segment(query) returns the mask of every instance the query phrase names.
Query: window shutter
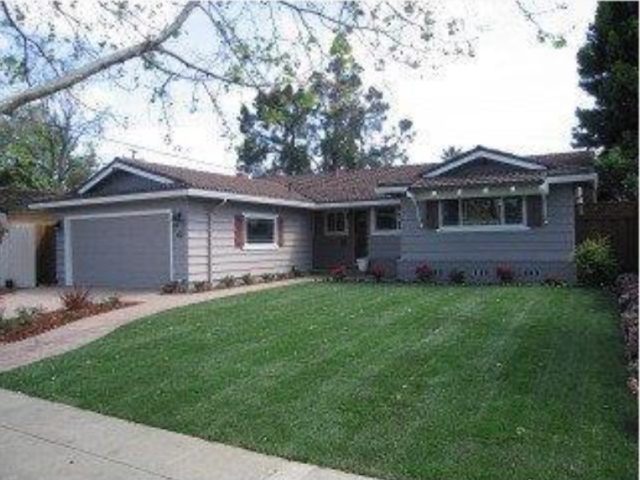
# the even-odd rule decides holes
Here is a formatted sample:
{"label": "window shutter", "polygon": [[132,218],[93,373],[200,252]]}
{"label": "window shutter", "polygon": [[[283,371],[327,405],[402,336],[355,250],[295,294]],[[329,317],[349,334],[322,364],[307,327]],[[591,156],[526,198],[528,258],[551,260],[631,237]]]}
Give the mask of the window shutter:
{"label": "window shutter", "polygon": [[284,220],[282,215],[277,216],[277,235],[278,235],[277,239],[278,239],[277,243],[279,247],[283,247],[284,245]]}
{"label": "window shutter", "polygon": [[534,228],[543,226],[543,210],[542,197],[539,195],[532,195],[526,197],[527,225]]}
{"label": "window shutter", "polygon": [[234,220],[234,244],[236,248],[243,248],[245,243],[244,232],[244,217],[241,215],[235,215]]}
{"label": "window shutter", "polygon": [[430,200],[425,202],[425,215],[426,217],[424,223],[425,227],[429,229],[436,229],[439,227],[438,208],[438,201],[434,200]]}

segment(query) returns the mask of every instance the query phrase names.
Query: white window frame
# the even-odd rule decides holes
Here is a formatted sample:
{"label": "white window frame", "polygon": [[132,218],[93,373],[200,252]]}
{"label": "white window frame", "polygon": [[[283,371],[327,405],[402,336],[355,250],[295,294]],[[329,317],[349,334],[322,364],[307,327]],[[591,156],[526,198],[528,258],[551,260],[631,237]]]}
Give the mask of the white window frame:
{"label": "white window frame", "polygon": [[[438,227],[437,231],[445,233],[450,232],[504,232],[525,231],[530,229],[527,223],[527,218],[526,195],[503,195],[498,197],[477,197],[478,198],[498,198],[500,205],[500,224],[490,225],[463,225],[463,213],[462,200],[472,200],[476,197],[457,198],[458,204],[458,225],[450,225],[446,226],[442,224],[443,216],[443,200],[438,201]],[[505,224],[504,197],[520,197],[522,200],[522,222],[518,224]]]}
{"label": "white window frame", "polygon": [[[382,207],[375,207],[371,208],[370,215],[370,224],[371,226],[370,231],[371,235],[397,235],[401,232],[402,228],[401,215],[401,206],[384,206]],[[377,211],[381,208],[394,208],[396,211],[396,229],[378,229],[376,220],[377,216]]]}
{"label": "white window frame", "polygon": [[[277,243],[279,234],[278,229],[277,214],[243,212],[244,224],[244,240],[243,250],[277,250],[279,247]],[[248,220],[269,220],[273,222],[273,243],[250,243],[248,232]]]}
{"label": "white window frame", "polygon": [[[333,210],[324,212],[323,218],[324,228],[324,236],[347,236],[349,231],[348,219],[347,210]],[[344,231],[336,231],[330,232],[328,229],[328,216],[331,214],[339,214],[343,215],[344,219]]]}

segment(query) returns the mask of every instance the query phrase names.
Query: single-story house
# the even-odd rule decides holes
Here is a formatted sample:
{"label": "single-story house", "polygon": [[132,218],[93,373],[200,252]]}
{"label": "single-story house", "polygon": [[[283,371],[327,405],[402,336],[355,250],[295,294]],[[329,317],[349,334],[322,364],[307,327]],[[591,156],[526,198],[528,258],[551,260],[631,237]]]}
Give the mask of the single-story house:
{"label": "single-story house", "polygon": [[381,265],[391,274],[407,279],[414,277],[416,266],[426,262],[444,279],[452,269],[463,269],[470,281],[493,281],[497,265],[508,265],[520,281],[541,281],[548,277],[571,280],[575,277],[573,260],[575,204],[595,190],[597,182],[591,153],[583,151],[525,157],[479,146],[445,162],[407,165],[322,174],[252,178],[219,174],[119,157],[95,174],[71,196],[33,204],[32,209],[45,210],[60,220],[57,232],[57,278],[66,285],[157,286],[170,281],[216,281],[225,276],[283,272],[295,267],[301,270],[326,269],[339,264],[354,267],[357,259],[369,259],[369,265]]}
{"label": "single-story house", "polygon": [[37,211],[28,208],[29,204],[51,195],[38,191],[22,189],[9,186],[0,187],[0,212],[4,218],[2,227],[6,229],[6,233],[0,241],[0,288],[5,286],[7,282],[17,287],[33,287],[39,284],[50,284],[55,283],[55,244],[54,229],[55,219],[46,211],[41,210]]}

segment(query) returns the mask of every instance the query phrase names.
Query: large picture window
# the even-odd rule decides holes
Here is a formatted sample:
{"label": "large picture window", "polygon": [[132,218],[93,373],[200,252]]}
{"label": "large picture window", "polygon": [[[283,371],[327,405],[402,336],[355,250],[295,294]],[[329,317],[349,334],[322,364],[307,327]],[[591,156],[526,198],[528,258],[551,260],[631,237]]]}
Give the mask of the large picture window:
{"label": "large picture window", "polygon": [[381,233],[391,233],[399,231],[401,227],[400,212],[400,208],[393,206],[391,207],[380,207],[374,208],[373,217],[374,232]]}
{"label": "large picture window", "polygon": [[511,196],[509,197],[485,197],[441,200],[440,205],[440,228],[463,229],[467,227],[488,228],[500,228],[504,226],[525,226],[525,209],[523,196]]}
{"label": "large picture window", "polygon": [[497,198],[473,198],[462,200],[462,225],[497,225],[501,223],[500,205],[501,199]]}
{"label": "large picture window", "polygon": [[275,233],[276,229],[274,217],[269,217],[249,216],[245,218],[246,224],[246,245],[275,245]]}
{"label": "large picture window", "polygon": [[325,235],[347,235],[347,221],[346,212],[342,211],[338,211],[334,212],[325,212]]}

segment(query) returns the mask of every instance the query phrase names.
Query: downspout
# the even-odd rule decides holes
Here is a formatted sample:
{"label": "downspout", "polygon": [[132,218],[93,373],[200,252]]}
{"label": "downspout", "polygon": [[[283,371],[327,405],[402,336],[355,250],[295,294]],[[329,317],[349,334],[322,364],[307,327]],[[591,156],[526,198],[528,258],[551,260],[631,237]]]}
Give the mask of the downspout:
{"label": "downspout", "polygon": [[413,193],[408,189],[407,188],[406,195],[410,200],[411,200],[413,204],[415,209],[416,219],[420,228],[424,228],[422,217],[420,213],[419,205],[417,200]]}
{"label": "downspout", "polygon": [[207,272],[207,280],[210,285],[213,279],[213,265],[212,244],[213,246],[212,238],[212,234],[213,216],[215,211],[219,208],[223,206],[228,202],[228,198],[226,196],[222,201],[213,207],[209,212],[207,218],[207,261],[208,265]]}

